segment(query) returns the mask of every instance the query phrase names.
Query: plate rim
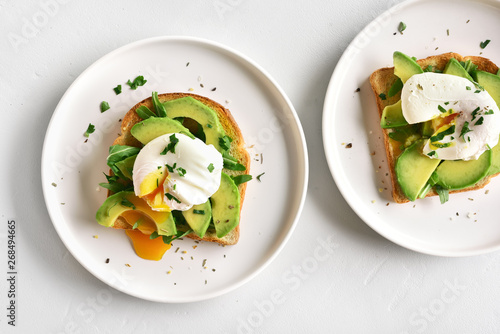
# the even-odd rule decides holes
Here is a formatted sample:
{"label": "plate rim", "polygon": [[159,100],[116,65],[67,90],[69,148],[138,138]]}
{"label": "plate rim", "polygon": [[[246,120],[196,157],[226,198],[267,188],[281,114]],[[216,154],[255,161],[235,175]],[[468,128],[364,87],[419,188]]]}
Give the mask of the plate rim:
{"label": "plate rim", "polygon": [[[343,170],[342,166],[338,163],[334,156],[338,151],[328,137],[329,127],[329,122],[333,121],[334,112],[328,110],[333,103],[335,96],[335,89],[341,80],[337,78],[344,74],[343,65],[348,62],[349,50],[363,35],[372,24],[387,17],[393,11],[399,11],[420,3],[433,2],[429,0],[407,0],[389,8],[376,17],[367,24],[361,30],[352,40],[342,54],[333,72],[327,87],[323,106],[322,125],[322,136],[325,155],[330,172],[341,194],[351,208],[360,219],[373,230],[388,240],[400,246],[410,250],[424,254],[445,257],[462,257],[475,256],[500,250],[500,242],[495,246],[487,246],[477,247],[467,250],[441,250],[433,248],[416,245],[409,241],[401,241],[396,237],[400,231],[378,225],[377,220],[370,219],[370,215],[374,212],[365,212],[360,210],[348,192],[344,183],[337,170]],[[467,0],[461,2],[477,5],[490,5],[500,9],[500,1],[496,0],[481,0],[477,1]]]}
{"label": "plate rim", "polygon": [[[306,199],[309,177],[309,164],[307,144],[302,125],[293,104],[282,88],[268,72],[249,57],[236,50],[221,43],[199,37],[178,35],[166,36],[162,35],[138,40],[123,45],[101,56],[81,72],[68,87],[60,99],[52,114],[46,130],[43,142],[41,158],[41,179],[43,196],[50,220],[56,231],[59,238],[67,249],[79,264],[95,277],[109,286],[126,294],[145,300],[164,303],[186,303],[206,300],[221,296],[237,289],[254,278],[272,263],[287,244],[297,225],[302,213]],[[50,183],[49,177],[48,142],[50,137],[49,133],[53,126],[61,105],[79,82],[84,79],[87,73],[92,71],[94,67],[118,54],[147,44],[162,43],[174,43],[172,42],[192,43],[202,47],[209,47],[215,49],[219,53],[228,53],[258,72],[263,78],[269,82],[283,100],[287,107],[287,114],[291,116],[293,126],[291,134],[295,137],[300,146],[295,147],[299,164],[297,170],[301,184],[297,189],[300,189],[300,196],[295,199],[298,203],[295,214],[290,216],[290,221],[288,230],[284,235],[281,241],[270,254],[262,258],[263,262],[249,273],[221,289],[199,296],[193,296],[185,298],[154,298],[154,296],[145,296],[108,281],[105,274],[101,274],[85,262],[85,255],[76,254],[69,243],[63,237],[63,222],[57,223],[59,212],[49,201],[53,196],[49,193]]]}

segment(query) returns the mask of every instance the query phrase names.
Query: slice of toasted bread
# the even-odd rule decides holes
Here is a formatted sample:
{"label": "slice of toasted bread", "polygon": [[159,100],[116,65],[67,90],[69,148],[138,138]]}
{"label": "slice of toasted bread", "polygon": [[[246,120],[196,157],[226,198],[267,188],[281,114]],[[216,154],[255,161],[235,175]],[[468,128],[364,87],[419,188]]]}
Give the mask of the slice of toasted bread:
{"label": "slice of toasted bread", "polygon": [[[379,95],[384,93],[387,97],[387,92],[398,78],[394,73],[394,67],[382,68],[372,73],[370,77],[370,83],[375,96],[379,116],[381,119],[383,110],[387,106],[395,103],[401,98],[400,93],[383,100]],[[455,58],[459,61],[466,61],[470,59],[480,70],[492,73],[497,73],[498,67],[487,58],[476,56],[468,56],[464,57],[459,54],[452,52],[428,57],[424,59],[417,60],[417,63],[424,69],[430,65],[435,69],[442,71],[451,58]],[[392,185],[392,193],[394,201],[398,203],[410,202],[404,194],[397,181],[395,170],[396,161],[401,152],[398,147],[400,147],[389,136],[390,129],[383,129],[385,147],[390,173]],[[491,176],[487,176],[473,186],[458,190],[449,191],[451,193],[464,192],[482,188],[489,183]],[[432,189],[426,196],[435,196],[438,194]]]}
{"label": "slice of toasted bread", "polygon": [[[224,169],[225,174],[233,176],[249,173],[250,165],[250,158],[248,153],[245,148],[244,140],[240,130],[230,111],[214,101],[205,97],[193,94],[185,93],[167,93],[158,95],[160,102],[178,99],[184,97],[189,96],[196,99],[209,107],[215,111],[223,128],[228,136],[233,139],[229,153],[233,157],[237,159],[239,163],[246,167],[246,171],[235,171]],[[123,118],[121,126],[121,134],[114,140],[113,145],[125,145],[139,147],[143,146],[130,132],[133,126],[143,120],[137,115],[136,110],[141,106],[145,106],[154,111],[154,109],[151,96],[132,107]],[[203,239],[199,238],[196,234],[192,233],[186,236],[193,239],[214,242],[225,245],[232,245],[238,242],[240,231],[239,225],[222,238],[218,238],[214,229],[209,228]],[[132,228],[123,217],[119,217],[112,227],[119,229],[130,229]],[[243,183],[238,186],[241,201],[240,212],[242,207],[247,183]]]}

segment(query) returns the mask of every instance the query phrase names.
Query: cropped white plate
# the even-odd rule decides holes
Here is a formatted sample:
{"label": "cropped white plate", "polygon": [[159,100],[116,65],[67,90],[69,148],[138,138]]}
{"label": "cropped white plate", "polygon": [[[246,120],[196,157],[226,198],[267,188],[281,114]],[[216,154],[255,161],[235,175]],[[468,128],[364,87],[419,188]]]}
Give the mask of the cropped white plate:
{"label": "cropped white plate", "polygon": [[[495,32],[500,31],[500,3],[496,1],[436,1],[424,0],[406,2],[391,8],[368,25],[351,43],[341,58],[332,76],[325,99],[323,118],[323,138],[325,151],[331,172],[339,189],[353,210],[373,229],[388,239],[404,247],[425,253],[444,256],[463,256],[489,252],[500,248],[500,222],[498,218],[498,204],[500,200],[500,178],[493,179],[487,187],[477,191],[450,195],[450,201],[441,206],[438,196],[406,204],[397,204],[392,200],[391,187],[379,119],[374,96],[369,83],[369,75],[379,68],[392,66],[392,53],[397,50],[419,59],[447,52],[456,52],[464,55],[481,55],[500,65],[500,41]],[[402,35],[398,31],[399,22],[404,22],[407,26]],[[492,41],[484,50],[478,45],[488,39]],[[353,146],[347,149],[349,142]]]}
{"label": "cropped white plate", "polygon": [[[143,299],[164,302],[189,302],[207,299],[233,290],[259,273],[280,251],[292,232],[302,208],[307,188],[308,168],[306,145],[302,129],[293,107],[283,92],[269,75],[251,60],[227,47],[201,39],[181,37],[161,37],[139,41],[122,47],[101,58],[80,75],[67,91],[56,108],[47,130],[42,157],[42,181],[46,204],[56,230],[70,252],[91,273],[114,288]],[[224,247],[211,243],[197,243],[189,239],[174,242],[172,247],[159,262],[144,260],[136,256],[129,240],[123,231],[102,227],[95,220],[95,212],[106,197],[106,190],[98,187],[98,182],[106,182],[103,172],[107,172],[106,159],[109,147],[120,131],[120,120],[134,104],[151,95],[152,91],[164,92],[190,92],[208,97],[230,109],[242,131],[251,157],[251,173],[255,179],[249,182],[242,211],[240,240],[237,245]],[[125,83],[142,74],[148,83],[132,91]],[[90,122],[96,127],[87,142],[83,134]],[[99,108],[101,101],[108,101],[112,109],[101,114]],[[122,94],[116,95],[112,89],[122,84]],[[263,173],[260,183],[255,177]]]}

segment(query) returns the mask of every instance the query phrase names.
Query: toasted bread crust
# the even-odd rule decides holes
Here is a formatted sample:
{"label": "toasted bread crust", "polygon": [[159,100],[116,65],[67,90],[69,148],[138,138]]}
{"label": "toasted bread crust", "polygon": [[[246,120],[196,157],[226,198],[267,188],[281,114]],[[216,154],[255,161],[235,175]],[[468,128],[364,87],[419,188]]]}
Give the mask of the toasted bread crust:
{"label": "toasted bread crust", "polygon": [[[370,77],[370,83],[375,96],[379,116],[381,119],[383,110],[387,106],[396,103],[401,97],[399,93],[392,97],[387,97],[384,101],[379,95],[382,93],[386,94],[398,77],[394,75],[394,67],[382,68],[372,73]],[[455,58],[459,61],[466,61],[470,59],[480,70],[496,74],[499,68],[493,62],[486,58],[477,56],[468,56],[464,57],[459,54],[450,52],[448,53],[428,57],[424,59],[417,60],[417,62],[423,69],[430,65],[434,68],[443,71],[450,58]],[[395,169],[396,160],[402,151],[393,149],[396,146],[391,144],[392,140],[389,136],[390,129],[383,129],[385,149],[390,172],[392,187],[392,193],[394,201],[398,203],[405,203],[410,201],[404,194],[397,180]],[[488,184],[492,176],[488,176],[473,186],[458,190],[449,191],[455,193],[476,190],[482,188]],[[425,197],[438,195],[433,189]]]}
{"label": "toasted bread crust", "polygon": [[[245,146],[244,140],[240,130],[230,111],[218,103],[208,98],[194,94],[184,93],[167,93],[158,95],[160,102],[164,102],[189,96],[198,100],[215,111],[226,134],[233,139],[229,153],[238,160],[238,162],[246,167],[246,174],[250,169],[250,158]],[[130,131],[134,125],[142,121],[135,111],[141,106],[145,106],[154,111],[151,97],[150,97],[138,103],[132,108],[127,113],[123,118],[121,126],[121,134],[114,140],[113,145],[125,145],[138,147],[142,147],[141,143],[133,137]],[[240,231],[240,227],[238,224],[232,231],[222,238],[217,237],[215,231],[207,231],[204,238],[199,238],[194,232],[186,236],[196,240],[202,240],[212,242],[216,242],[223,245],[232,245],[238,242]],[[123,217],[119,217],[112,227],[118,229],[132,229]],[[243,183],[238,186],[240,194],[240,213],[243,206],[247,183]],[[242,172],[227,170],[223,171],[231,176],[240,175]]]}

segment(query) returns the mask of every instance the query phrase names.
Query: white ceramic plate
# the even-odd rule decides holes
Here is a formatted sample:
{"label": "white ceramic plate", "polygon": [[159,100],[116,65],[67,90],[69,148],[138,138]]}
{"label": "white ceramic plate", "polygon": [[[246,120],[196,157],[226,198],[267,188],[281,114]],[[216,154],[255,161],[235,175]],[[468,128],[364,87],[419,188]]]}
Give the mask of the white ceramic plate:
{"label": "white ceramic plate", "polygon": [[[441,206],[438,196],[406,204],[396,204],[392,199],[390,182],[375,99],[369,83],[369,77],[372,72],[382,67],[392,66],[392,53],[397,50],[420,59],[429,56],[452,51],[465,55],[482,55],[500,65],[500,41],[494,33],[500,30],[500,3],[496,1],[429,1],[406,1],[390,9],[372,22],[358,35],[346,50],[335,69],[325,99],[323,119],[323,136],[325,151],[331,172],[341,192],[354,211],[373,229],[388,239],[402,246],[424,253],[445,256],[463,256],[489,252],[500,248],[500,224],[498,220],[498,204],[500,200],[500,178],[493,179],[487,187],[477,191],[450,195],[450,201]],[[488,39],[492,41],[484,50],[480,48],[479,43]],[[404,22],[407,26],[402,35],[398,31],[399,22]],[[352,142],[352,148],[345,147]]]}
{"label": "white ceramic plate", "polygon": [[[176,37],[161,37],[139,41],[120,48],[101,58],[80,75],[67,91],[56,108],[47,131],[42,156],[42,177],[44,194],[49,213],[59,236],[76,259],[95,276],[116,289],[143,299],[164,302],[189,302],[211,298],[235,289],[256,275],[278,254],[294,229],[303,205],[307,186],[308,168],[306,145],[302,129],[293,107],[283,92],[264,70],[244,56],[219,44],[194,38]],[[98,186],[98,182],[106,182],[102,172],[107,172],[106,160],[108,148],[119,133],[120,119],[137,102],[151,95],[151,91],[166,92],[191,92],[211,98],[230,109],[242,131],[251,155],[251,173],[255,180],[249,182],[242,211],[240,240],[237,245],[224,247],[211,243],[197,243],[189,239],[177,241],[159,262],[144,260],[136,256],[130,242],[123,232],[100,226],[95,220],[95,212],[106,197],[106,191]],[[125,82],[142,74],[147,80],[146,85],[135,90],[129,89]],[[95,125],[95,130],[86,143],[83,135],[89,123]],[[112,108],[101,115],[99,107],[102,100],[108,101]],[[112,89],[119,84],[123,85],[123,92],[117,96]],[[255,179],[262,172],[261,183]]]}

